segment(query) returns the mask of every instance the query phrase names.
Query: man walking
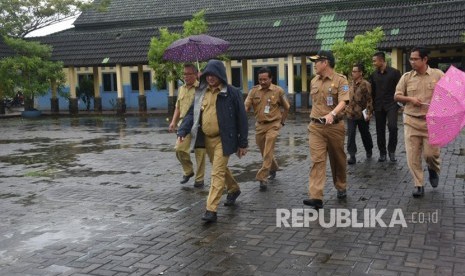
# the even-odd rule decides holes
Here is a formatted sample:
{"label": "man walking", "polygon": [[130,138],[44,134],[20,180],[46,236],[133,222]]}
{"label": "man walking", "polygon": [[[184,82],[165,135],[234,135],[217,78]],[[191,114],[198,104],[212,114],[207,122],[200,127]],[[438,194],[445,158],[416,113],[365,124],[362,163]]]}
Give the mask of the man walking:
{"label": "man walking", "polygon": [[[372,86],[374,105],[376,124],[377,142],[380,155],[378,162],[382,162],[386,161],[387,150],[389,153],[390,162],[395,162],[397,161],[395,153],[397,145],[397,134],[398,130],[397,125],[398,109],[399,107],[394,100],[394,94],[396,86],[401,76],[400,71],[387,65],[384,52],[376,52],[372,58],[373,64],[376,70],[371,76],[370,81]],[[389,132],[389,140],[386,152],[386,119]]]}
{"label": "man walking", "polygon": [[267,189],[268,179],[273,180],[276,176],[276,172],[279,168],[276,160],[274,156],[275,144],[280,129],[285,123],[290,107],[285,95],[284,90],[279,86],[272,84],[272,78],[271,71],[266,67],[262,67],[258,72],[258,77],[259,85],[254,86],[250,91],[245,101],[245,108],[247,112],[253,107],[256,123],[256,141],[263,159],[262,165],[256,175],[256,179],[260,184],[260,190],[263,191]]}
{"label": "man walking", "polygon": [[357,125],[359,130],[365,150],[367,158],[371,158],[373,145],[372,139],[369,128],[369,123],[373,110],[371,88],[370,83],[363,78],[365,68],[363,64],[360,63],[353,66],[352,71],[352,81],[350,85],[350,100],[346,110],[347,122],[348,128],[347,149],[350,156],[348,164],[356,164],[356,156],[357,148],[355,139]]}
{"label": "man walking", "polygon": [[331,51],[320,50],[317,55],[309,58],[314,62],[315,71],[317,75],[311,80],[311,95],[313,104],[310,116],[311,121],[308,126],[311,161],[312,162],[309,175],[309,198],[303,200],[303,203],[312,207],[318,209],[323,207],[323,192],[326,181],[326,166],[327,156],[329,156],[331,170],[333,178],[333,183],[337,190],[337,198],[340,199],[346,198],[346,188],[347,184],[346,177],[346,155],[344,150],[345,126],[340,114],[344,109],[349,99],[349,87],[347,79],[343,75],[339,74],[334,71],[335,59]]}
{"label": "man walking", "polygon": [[396,87],[395,100],[400,102],[405,103],[404,115],[404,127],[405,145],[407,156],[407,162],[415,183],[415,187],[412,195],[416,198],[424,196],[424,179],[422,163],[422,155],[426,162],[429,175],[430,184],[434,188],[438,186],[440,169],[440,148],[429,144],[426,120],[426,115],[431,100],[435,85],[444,74],[441,70],[428,67],[428,53],[426,49],[420,47],[416,47],[411,51],[409,60],[413,70],[404,74]]}
{"label": "man walking", "polygon": [[[169,126],[169,131],[174,133],[176,126],[180,125],[193,102],[195,93],[195,89],[199,86],[199,82],[197,80],[198,69],[192,64],[185,64],[183,71],[184,79],[185,83],[178,89],[178,95],[172,120]],[[190,178],[194,176],[193,164],[190,157],[190,144],[191,134],[185,136],[185,143],[179,143],[177,140],[175,147],[176,156],[182,167],[184,175],[180,183],[184,184],[188,182]],[[205,148],[195,148],[194,150],[196,161],[197,171],[196,169],[194,186],[199,188],[204,186],[205,160]]]}
{"label": "man walking", "polygon": [[211,183],[205,213],[201,220],[214,223],[217,219],[217,209],[225,187],[227,188],[228,194],[224,206],[233,206],[236,200],[241,193],[240,188],[227,166],[231,154],[236,153],[240,159],[247,153],[248,140],[248,123],[241,92],[236,88],[227,84],[226,70],[224,64],[218,60],[210,60],[207,64],[201,77],[200,85],[196,92],[194,101],[178,130],[178,141],[182,142],[188,134],[192,133],[191,146],[204,144],[212,166],[211,173]]}

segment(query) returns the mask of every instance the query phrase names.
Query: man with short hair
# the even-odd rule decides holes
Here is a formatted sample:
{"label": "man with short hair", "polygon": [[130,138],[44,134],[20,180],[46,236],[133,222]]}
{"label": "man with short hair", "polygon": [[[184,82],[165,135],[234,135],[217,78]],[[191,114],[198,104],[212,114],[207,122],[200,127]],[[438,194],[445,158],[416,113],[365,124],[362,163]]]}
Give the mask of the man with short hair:
{"label": "man with short hair", "polygon": [[[192,64],[188,63],[184,65],[183,74],[185,83],[178,89],[178,95],[172,120],[169,126],[169,131],[174,133],[176,126],[181,125],[183,119],[191,106],[194,99],[195,90],[199,85],[197,79],[198,69]],[[190,157],[190,150],[189,148],[191,136],[188,135],[185,137],[186,143],[176,143],[175,148],[176,156],[182,167],[184,175],[180,183],[184,184],[188,182],[190,178],[194,176],[193,164]],[[196,168],[194,187],[200,188],[204,186],[205,162],[205,148],[194,148],[197,170]]]}
{"label": "man with short hair", "polygon": [[366,158],[371,158],[373,145],[372,139],[369,128],[369,123],[373,110],[371,90],[371,86],[369,82],[364,79],[363,76],[365,69],[364,65],[361,63],[353,65],[352,72],[352,81],[350,85],[350,100],[348,105],[346,108],[347,124],[348,128],[347,149],[350,156],[348,164],[356,164],[356,157],[357,147],[355,139],[357,125],[359,130],[366,153]]}
{"label": "man with short hair", "polygon": [[206,151],[212,164],[210,189],[207,201],[206,211],[201,220],[209,222],[217,222],[217,209],[225,187],[228,193],[224,206],[234,206],[236,200],[241,193],[240,187],[227,166],[230,155],[234,153],[240,158],[247,153],[248,141],[248,120],[240,90],[227,84],[226,70],[224,64],[218,60],[209,60],[202,74],[200,84],[196,92],[194,101],[178,130],[178,141],[182,142],[190,132],[192,136],[191,147],[201,144],[205,145]]}
{"label": "man with short hair", "polygon": [[326,163],[328,155],[334,184],[337,191],[337,198],[342,199],[346,198],[347,175],[346,174],[346,155],[344,149],[345,127],[341,114],[344,110],[349,99],[349,86],[346,77],[334,71],[335,59],[331,51],[320,50],[317,55],[310,57],[310,59],[314,64],[316,76],[311,80],[311,96],[313,105],[310,116],[311,121],[308,126],[309,136],[310,157],[312,162],[309,174],[309,198],[303,200],[303,204],[310,206],[316,209],[323,208],[323,192],[326,181]]}
{"label": "man with short hair", "polygon": [[285,95],[284,90],[279,86],[272,84],[272,77],[270,69],[263,67],[258,70],[258,76],[259,84],[253,87],[250,91],[245,101],[245,107],[248,112],[252,106],[256,120],[256,141],[263,159],[262,165],[256,175],[256,179],[260,184],[260,190],[263,191],[267,190],[268,179],[272,180],[276,177],[276,172],[279,168],[276,160],[274,156],[275,144],[280,129],[285,123],[290,107]]}
{"label": "man with short hair", "polygon": [[407,156],[407,163],[414,180],[415,186],[412,196],[418,198],[424,196],[424,177],[422,163],[422,155],[426,162],[429,175],[429,180],[432,187],[436,188],[439,182],[440,164],[440,147],[429,145],[426,117],[436,83],[439,81],[444,74],[441,70],[429,67],[428,62],[428,51],[422,47],[414,47],[411,52],[409,60],[413,70],[404,74],[396,87],[395,100],[405,104],[404,113],[404,127],[405,145]]}
{"label": "man with short hair", "polygon": [[[377,52],[372,56],[373,65],[376,69],[371,76],[370,81],[371,82],[374,105],[376,126],[377,140],[378,148],[380,152],[380,156],[377,162],[382,162],[386,161],[387,151],[389,154],[390,162],[395,162],[397,161],[395,153],[397,145],[397,135],[398,130],[397,126],[398,110],[399,106],[394,100],[394,94],[396,86],[401,76],[400,71],[387,65],[384,52]],[[386,152],[386,119],[389,132],[389,138]]]}

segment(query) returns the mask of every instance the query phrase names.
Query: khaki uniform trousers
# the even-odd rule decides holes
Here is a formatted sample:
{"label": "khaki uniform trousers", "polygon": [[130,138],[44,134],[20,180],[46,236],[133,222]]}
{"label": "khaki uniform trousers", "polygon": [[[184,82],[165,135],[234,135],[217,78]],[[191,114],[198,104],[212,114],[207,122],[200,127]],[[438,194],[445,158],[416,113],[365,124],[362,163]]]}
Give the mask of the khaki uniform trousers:
{"label": "khaki uniform trousers", "polygon": [[[185,176],[190,175],[194,172],[193,168],[193,164],[190,155],[190,150],[191,136],[189,133],[184,139],[183,143],[176,143],[175,148],[176,156],[182,166],[183,172]],[[195,181],[200,182],[204,181],[205,169],[205,149],[201,148],[198,148],[194,150],[196,161],[196,167],[197,165],[195,176]]]}
{"label": "khaki uniform trousers", "polygon": [[340,123],[329,125],[325,125],[313,122],[310,123],[308,127],[309,133],[309,142],[311,161],[312,162],[309,175],[309,198],[323,200],[323,192],[326,181],[326,164],[327,156],[329,155],[331,169],[334,185],[339,192],[345,189],[347,185],[346,178],[346,154],[344,150],[345,128],[344,123],[341,119]]}
{"label": "khaki uniform trousers", "polygon": [[276,140],[280,130],[281,124],[279,120],[271,123],[259,124],[256,125],[256,135],[255,137],[257,146],[259,147],[263,160],[262,166],[259,170],[256,175],[256,180],[261,181],[266,181],[269,175],[270,171],[277,171],[279,168],[276,160],[274,156],[275,146]]}
{"label": "khaki uniform trousers", "polygon": [[424,176],[422,164],[422,155],[426,162],[428,168],[440,173],[440,148],[429,144],[428,139],[428,135],[426,119],[422,118],[416,118],[408,115],[404,115],[404,125],[405,145],[407,157],[407,163],[414,180],[416,187],[424,185]]}
{"label": "khaki uniform trousers", "polygon": [[232,175],[231,172],[227,166],[229,160],[229,156],[224,156],[223,153],[222,145],[220,136],[213,137],[209,137],[205,136],[205,141],[206,151],[212,165],[211,172],[211,183],[209,193],[207,200],[207,205],[206,209],[209,211],[216,212],[222,195],[225,187],[227,188],[228,193],[236,192],[241,189],[238,184]]}

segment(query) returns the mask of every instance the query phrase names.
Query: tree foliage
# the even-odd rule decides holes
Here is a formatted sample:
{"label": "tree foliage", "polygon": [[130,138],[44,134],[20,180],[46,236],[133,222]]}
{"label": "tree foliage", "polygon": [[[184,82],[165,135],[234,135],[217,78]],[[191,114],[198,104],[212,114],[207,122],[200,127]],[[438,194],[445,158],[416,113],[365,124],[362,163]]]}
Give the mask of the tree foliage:
{"label": "tree foliage", "polygon": [[[5,37],[5,42],[9,47],[15,51],[16,55],[0,60],[0,71],[1,75],[0,82],[3,92],[5,96],[14,96],[16,90],[20,90],[24,94],[26,103],[32,101],[35,96],[41,96],[47,94],[51,83],[53,81],[60,85],[66,80],[63,71],[63,63],[50,61],[51,51],[51,47],[37,42],[27,41],[21,39]],[[26,109],[32,109],[32,106],[25,106]]]}
{"label": "tree foliage", "polygon": [[42,28],[62,21],[78,15],[83,10],[93,8],[99,11],[104,11],[109,5],[111,0],[104,0],[96,1],[95,4],[91,1],[79,0],[0,0],[0,34],[15,37],[24,37],[31,32]]}
{"label": "tree foliage", "polygon": [[376,53],[378,44],[384,39],[384,32],[380,26],[371,31],[367,31],[362,35],[356,35],[351,43],[341,40],[336,41],[332,48],[332,50],[337,60],[335,69],[339,72],[345,74],[346,76],[350,75],[354,63],[361,63],[365,65],[365,76],[370,75],[373,71],[372,60],[372,56]]}
{"label": "tree foliage", "polygon": [[95,97],[94,90],[94,84],[93,80],[88,79],[84,79],[80,81],[76,90],[77,97],[81,99],[86,105],[86,110],[89,111],[90,109],[91,100]]}
{"label": "tree foliage", "polygon": [[159,28],[159,37],[153,37],[151,40],[150,46],[148,54],[149,66],[155,71],[155,78],[158,88],[160,88],[168,81],[182,79],[182,64],[177,63],[170,61],[163,60],[163,54],[168,46],[176,40],[193,35],[201,34],[206,32],[208,28],[207,22],[205,20],[205,11],[202,10],[194,14],[192,19],[184,22],[183,25],[183,30],[182,34],[174,32],[170,32],[167,28]]}

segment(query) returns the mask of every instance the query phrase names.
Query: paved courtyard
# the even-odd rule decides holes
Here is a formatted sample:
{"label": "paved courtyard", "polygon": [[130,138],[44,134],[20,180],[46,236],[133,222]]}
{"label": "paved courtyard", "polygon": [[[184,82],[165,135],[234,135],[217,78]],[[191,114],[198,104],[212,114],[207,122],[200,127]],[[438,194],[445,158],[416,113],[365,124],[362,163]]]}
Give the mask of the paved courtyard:
{"label": "paved courtyard", "polygon": [[[343,201],[337,200],[328,165],[328,180],[325,191],[323,222],[313,221],[303,227],[277,227],[277,209],[302,211],[302,199],[307,198],[308,174],[310,161],[307,140],[307,114],[298,114],[285,125],[277,144],[277,154],[281,169],[266,192],[260,192],[254,176],[261,163],[260,156],[254,141],[254,120],[250,120],[249,154],[243,158],[231,157],[230,166],[243,190],[236,207],[219,207],[217,224],[206,224],[199,220],[204,211],[208,186],[202,189],[193,188],[193,178],[188,184],[180,185],[181,171],[174,154],[175,134],[168,133],[168,119],[162,115],[143,117],[129,116],[125,118],[104,116],[71,118],[44,117],[39,120],[0,119],[0,275],[260,275],[465,275],[465,132],[442,151],[443,164],[439,187],[433,190],[428,183],[424,199],[414,199],[411,195],[413,184],[406,164],[402,124],[399,123],[398,163],[378,163],[376,147],[372,160],[366,160],[362,144],[358,139],[357,164],[348,167],[348,199]],[[400,210],[406,221],[406,227],[397,224],[392,227],[371,226],[363,227],[324,227],[331,219],[330,210],[354,210],[363,223],[364,210],[385,211],[382,218],[387,224]],[[371,130],[375,142],[374,127],[373,121]]]}

